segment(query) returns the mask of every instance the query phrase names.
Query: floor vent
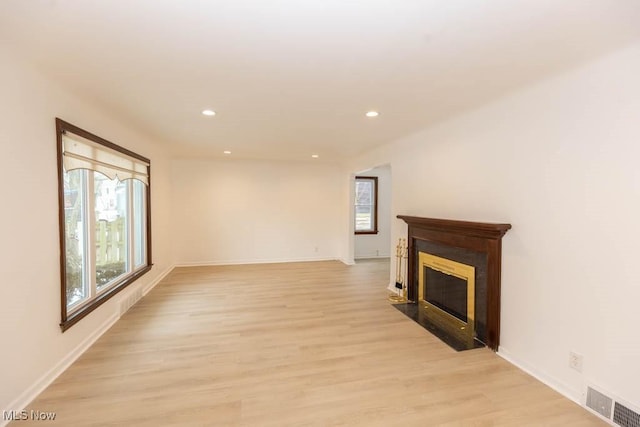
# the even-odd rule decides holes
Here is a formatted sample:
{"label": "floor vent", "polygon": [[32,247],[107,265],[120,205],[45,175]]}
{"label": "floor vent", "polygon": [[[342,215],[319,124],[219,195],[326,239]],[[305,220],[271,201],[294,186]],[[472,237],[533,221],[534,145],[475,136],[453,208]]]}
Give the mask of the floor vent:
{"label": "floor vent", "polygon": [[138,289],[130,294],[125,298],[121,301],[120,308],[120,315],[122,316],[142,298],[142,289]]}
{"label": "floor vent", "polygon": [[620,401],[616,398],[606,394],[588,385],[586,396],[585,406],[607,420],[610,424],[625,427],[640,427],[640,413],[632,409],[627,404]]}
{"label": "floor vent", "polygon": [[611,413],[613,400],[609,397],[598,391],[590,387],[588,387],[587,393],[586,406],[609,420],[611,417]]}
{"label": "floor vent", "polygon": [[615,402],[613,418],[613,422],[623,427],[640,427],[640,413],[634,411],[619,403],[620,402]]}

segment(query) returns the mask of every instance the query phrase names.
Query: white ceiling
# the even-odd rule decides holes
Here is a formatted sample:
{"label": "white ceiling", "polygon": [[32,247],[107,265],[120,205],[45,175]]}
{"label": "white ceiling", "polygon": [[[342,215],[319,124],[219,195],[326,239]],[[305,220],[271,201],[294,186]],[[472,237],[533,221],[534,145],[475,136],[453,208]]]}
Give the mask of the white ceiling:
{"label": "white ceiling", "polygon": [[[321,160],[335,160],[393,140],[468,109],[479,106],[511,90],[613,50],[640,38],[640,0],[173,0],[0,0],[0,41],[53,78],[143,130],[170,143],[179,156],[222,156],[222,150],[231,150],[234,157],[309,160],[312,153],[319,153]],[[377,119],[366,118],[363,113],[372,109],[381,111]],[[212,119],[199,114],[206,107],[218,112]]]}

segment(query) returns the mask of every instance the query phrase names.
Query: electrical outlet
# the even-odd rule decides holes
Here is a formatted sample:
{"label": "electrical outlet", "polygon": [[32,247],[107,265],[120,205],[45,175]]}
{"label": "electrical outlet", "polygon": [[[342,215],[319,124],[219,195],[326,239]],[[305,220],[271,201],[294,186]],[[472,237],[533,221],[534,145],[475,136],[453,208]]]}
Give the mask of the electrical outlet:
{"label": "electrical outlet", "polygon": [[314,248],[315,253],[316,252],[317,253],[319,249],[317,246]]}
{"label": "electrical outlet", "polygon": [[583,357],[582,355],[572,351],[569,354],[569,367],[579,372],[582,372],[583,366]]}

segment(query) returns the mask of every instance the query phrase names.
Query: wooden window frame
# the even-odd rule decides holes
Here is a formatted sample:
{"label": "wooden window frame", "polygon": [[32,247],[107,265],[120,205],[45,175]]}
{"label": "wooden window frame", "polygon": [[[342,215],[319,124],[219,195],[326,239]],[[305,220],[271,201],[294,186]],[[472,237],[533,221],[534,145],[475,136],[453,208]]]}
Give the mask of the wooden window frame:
{"label": "wooden window frame", "polygon": [[372,230],[355,230],[355,205],[354,208],[354,235],[373,235],[378,234],[379,230],[378,229],[378,177],[374,176],[356,176],[354,183],[360,180],[369,180],[373,181],[374,185],[374,199],[373,204],[374,222]]}
{"label": "wooden window frame", "polygon": [[[58,190],[60,251],[60,288],[61,320],[60,327],[63,332],[67,330],[114,296],[152,269],[151,200],[151,181],[150,160],[140,155],[60,119],[56,117]],[[106,290],[79,308],[69,313],[67,307],[67,295],[66,270],[67,266],[66,253],[65,220],[66,216],[65,211],[63,147],[63,135],[67,132],[74,134],[122,154],[139,160],[148,164],[147,170],[148,182],[145,193],[146,210],[145,215],[145,243],[144,243],[146,263],[137,269],[133,265],[130,272],[113,284]]]}

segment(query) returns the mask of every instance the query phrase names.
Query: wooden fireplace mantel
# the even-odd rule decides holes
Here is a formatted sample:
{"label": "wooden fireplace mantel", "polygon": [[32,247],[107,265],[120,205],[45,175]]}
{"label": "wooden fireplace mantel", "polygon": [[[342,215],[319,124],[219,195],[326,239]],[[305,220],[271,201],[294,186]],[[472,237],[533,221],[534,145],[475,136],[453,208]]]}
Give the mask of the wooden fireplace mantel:
{"label": "wooden fireplace mantel", "polygon": [[408,224],[408,269],[407,280],[409,300],[416,301],[417,296],[416,261],[417,256],[416,239],[469,250],[487,254],[487,291],[486,296],[487,316],[486,320],[487,334],[485,344],[494,351],[498,350],[500,333],[500,300],[501,278],[501,246],[502,238],[511,227],[511,224],[498,224],[428,218],[400,215],[396,217],[403,220]]}
{"label": "wooden fireplace mantel", "polygon": [[511,224],[500,224],[464,221],[440,219],[416,217],[410,216],[398,215],[397,218],[404,220],[410,226],[422,228],[422,229],[452,233],[459,235],[489,239],[499,239],[512,227]]}

